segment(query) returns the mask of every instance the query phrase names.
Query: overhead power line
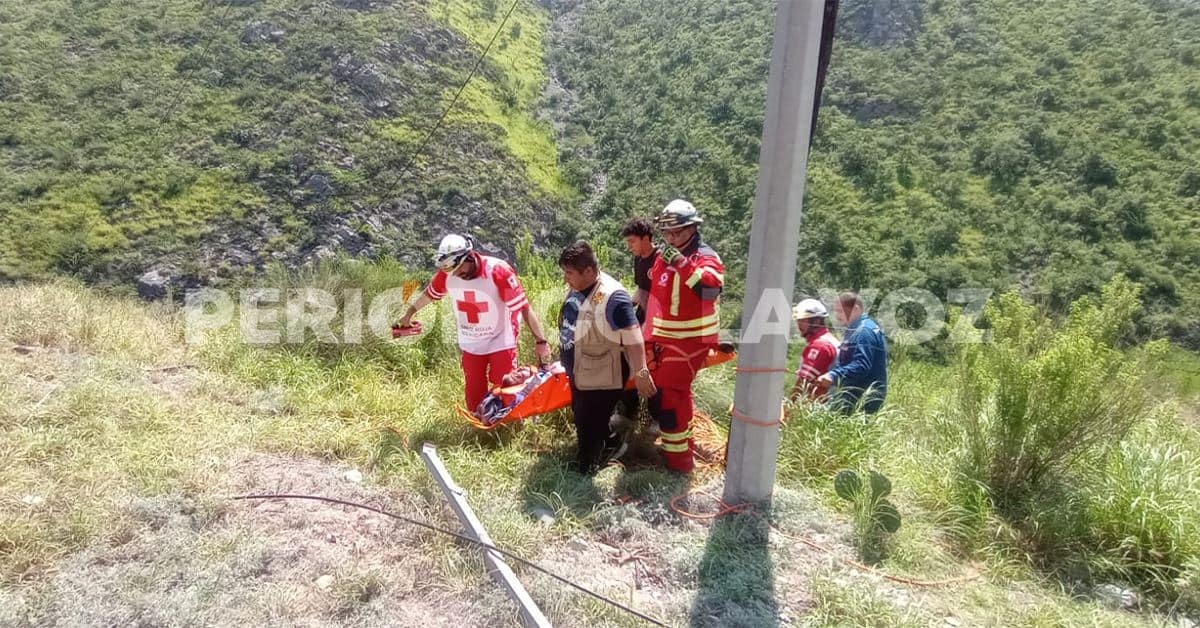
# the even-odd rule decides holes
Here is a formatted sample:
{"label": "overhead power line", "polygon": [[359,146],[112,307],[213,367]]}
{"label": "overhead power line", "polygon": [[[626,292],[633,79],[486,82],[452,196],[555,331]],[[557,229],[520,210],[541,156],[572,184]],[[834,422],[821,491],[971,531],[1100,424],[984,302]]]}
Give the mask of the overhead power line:
{"label": "overhead power line", "polygon": [[478,72],[517,6],[521,0],[513,0],[500,23],[465,79],[459,87],[451,101],[434,123],[415,150],[411,152],[404,165],[386,188],[388,192],[382,197],[384,201],[393,195],[406,174],[410,171],[417,158],[426,148],[433,137],[445,122],[449,114],[454,108],[470,82]]}

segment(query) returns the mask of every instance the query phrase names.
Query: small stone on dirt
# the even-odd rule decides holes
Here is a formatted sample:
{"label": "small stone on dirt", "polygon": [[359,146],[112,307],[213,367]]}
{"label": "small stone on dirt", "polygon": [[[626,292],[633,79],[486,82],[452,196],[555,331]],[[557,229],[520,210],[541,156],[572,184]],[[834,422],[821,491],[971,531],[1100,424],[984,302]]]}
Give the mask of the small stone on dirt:
{"label": "small stone on dirt", "polygon": [[22,502],[28,505],[32,506],[36,506],[40,505],[44,502],[44,498],[40,496],[36,495],[27,495],[22,498]]}
{"label": "small stone on dirt", "polygon": [[333,585],[334,581],[333,576],[329,575],[323,575],[316,579],[316,585],[323,590],[327,590]]}
{"label": "small stone on dirt", "polygon": [[360,484],[363,480],[363,476],[361,472],[357,470],[352,469],[347,471],[343,474],[344,479],[348,481],[356,484]]}
{"label": "small stone on dirt", "polygon": [[1132,589],[1114,584],[1101,584],[1093,590],[1094,597],[1111,608],[1129,610],[1137,609],[1140,605],[1140,599],[1137,592]]}
{"label": "small stone on dirt", "polygon": [[532,515],[543,527],[549,527],[553,525],[556,519],[553,512],[547,508],[541,506],[533,508]]}

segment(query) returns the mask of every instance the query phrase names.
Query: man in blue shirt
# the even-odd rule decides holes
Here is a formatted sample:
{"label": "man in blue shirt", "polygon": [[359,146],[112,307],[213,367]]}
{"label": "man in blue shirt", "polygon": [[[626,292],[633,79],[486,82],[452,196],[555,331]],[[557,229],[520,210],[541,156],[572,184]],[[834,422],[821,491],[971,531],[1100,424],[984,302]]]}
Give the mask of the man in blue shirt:
{"label": "man in blue shirt", "polygon": [[874,414],[882,407],[887,391],[887,346],[885,337],[877,323],[863,312],[863,304],[860,296],[853,292],[842,292],[834,307],[835,318],[846,329],[834,367],[817,380],[818,386],[833,389],[830,395],[830,405],[843,412],[851,412],[860,404],[865,413]]}

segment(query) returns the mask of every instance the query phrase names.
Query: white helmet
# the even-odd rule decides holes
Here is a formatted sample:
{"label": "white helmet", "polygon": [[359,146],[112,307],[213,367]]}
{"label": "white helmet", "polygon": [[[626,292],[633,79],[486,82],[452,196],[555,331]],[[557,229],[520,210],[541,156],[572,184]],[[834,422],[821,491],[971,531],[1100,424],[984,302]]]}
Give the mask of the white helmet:
{"label": "white helmet", "polygon": [[470,254],[473,249],[473,244],[469,238],[456,234],[448,234],[441,241],[434,259],[435,265],[441,270],[450,272],[457,268]]}
{"label": "white helmet", "polygon": [[792,310],[792,315],[794,320],[800,320],[814,318],[824,319],[828,316],[828,312],[825,306],[817,299],[808,298],[799,302]]}
{"label": "white helmet", "polygon": [[656,226],[661,230],[671,230],[678,229],[688,226],[701,224],[703,221],[700,217],[696,208],[688,201],[681,199],[675,199],[666,205],[655,220]]}

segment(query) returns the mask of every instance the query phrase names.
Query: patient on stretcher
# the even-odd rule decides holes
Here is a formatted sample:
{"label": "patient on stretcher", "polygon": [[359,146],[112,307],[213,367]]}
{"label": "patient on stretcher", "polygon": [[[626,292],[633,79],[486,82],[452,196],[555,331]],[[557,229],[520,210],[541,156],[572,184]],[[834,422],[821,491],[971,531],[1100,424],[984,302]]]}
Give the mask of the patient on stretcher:
{"label": "patient on stretcher", "polygon": [[504,376],[501,386],[492,389],[484,398],[475,410],[475,415],[487,425],[493,425],[506,417],[508,413],[531,393],[556,374],[565,372],[560,362],[553,362],[545,372],[540,372],[534,366],[521,366]]}

